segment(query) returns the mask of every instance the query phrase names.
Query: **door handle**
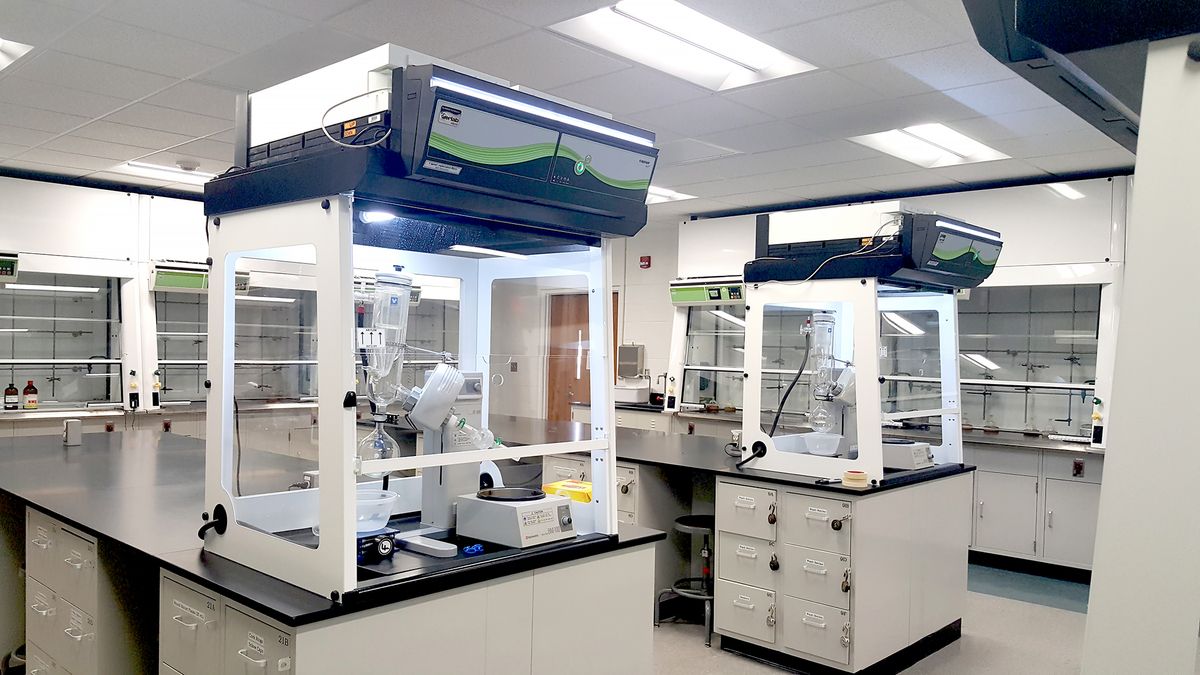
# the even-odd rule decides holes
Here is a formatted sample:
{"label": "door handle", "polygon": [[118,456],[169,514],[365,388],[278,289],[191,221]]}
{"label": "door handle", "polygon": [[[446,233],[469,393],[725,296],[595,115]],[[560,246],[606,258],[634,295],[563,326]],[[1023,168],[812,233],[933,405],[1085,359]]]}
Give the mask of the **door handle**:
{"label": "door handle", "polygon": [[243,648],[238,651],[238,653],[243,659],[259,668],[265,669],[267,661],[267,658],[259,659],[252,658],[247,652],[247,648]]}
{"label": "door handle", "polygon": [[734,554],[740,557],[751,559],[757,559],[758,555],[755,548],[748,548],[744,549],[741,547],[739,547]]}
{"label": "door handle", "polygon": [[182,618],[182,615],[177,615],[172,617],[172,620],[177,623],[181,626],[190,631],[195,631],[198,625],[198,622],[192,623],[185,622]]}
{"label": "door handle", "polygon": [[1047,527],[1053,528],[1053,511],[1051,510],[1047,512]]}
{"label": "door handle", "polygon": [[984,501],[980,500],[978,504],[978,510],[979,518],[983,520],[984,514]]}

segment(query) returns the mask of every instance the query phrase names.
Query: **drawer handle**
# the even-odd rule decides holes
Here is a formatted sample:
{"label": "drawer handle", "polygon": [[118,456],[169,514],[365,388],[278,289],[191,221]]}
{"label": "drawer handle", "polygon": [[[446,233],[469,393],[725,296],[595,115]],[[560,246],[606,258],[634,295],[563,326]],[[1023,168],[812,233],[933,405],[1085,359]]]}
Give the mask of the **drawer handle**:
{"label": "drawer handle", "polygon": [[735,500],[734,507],[743,509],[752,510],[756,510],[756,503],[753,501]]}
{"label": "drawer handle", "polygon": [[250,657],[246,648],[238,650],[238,653],[242,658],[258,667],[265,669],[267,661],[267,658],[257,659]]}
{"label": "drawer handle", "polygon": [[808,565],[804,565],[803,568],[805,572],[821,575],[827,575],[829,571],[825,568],[821,568],[813,567]]}
{"label": "drawer handle", "polygon": [[755,609],[755,603],[745,602],[739,599],[740,600],[734,600],[732,604],[736,607],[752,611]]}
{"label": "drawer handle", "polygon": [[53,616],[55,613],[55,608],[45,603],[39,602],[30,605],[30,609],[34,612],[44,617]]}
{"label": "drawer handle", "polygon": [[182,615],[176,615],[171,618],[175,622],[186,629],[192,631],[196,630],[199,622],[188,623],[183,620]]}
{"label": "drawer handle", "polygon": [[81,628],[69,627],[63,630],[64,634],[76,642],[81,642],[86,638],[91,639],[94,635],[94,633],[84,633]]}
{"label": "drawer handle", "polygon": [[738,557],[741,557],[751,559],[757,559],[758,555],[755,548],[742,549],[740,546],[735,553]]}
{"label": "drawer handle", "polygon": [[570,478],[575,475],[574,470],[566,467],[555,466],[554,468],[555,474],[562,478],[566,479]]}
{"label": "drawer handle", "polygon": [[807,616],[802,619],[802,623],[821,629],[827,629],[827,623],[818,621]]}
{"label": "drawer handle", "polygon": [[806,513],[805,518],[809,520],[813,520],[823,522],[828,522],[830,519],[828,515],[820,516],[814,515],[811,513]]}
{"label": "drawer handle", "polygon": [[73,557],[64,558],[63,562],[74,569],[78,570],[82,570],[86,562],[86,560],[80,557],[71,556]]}
{"label": "drawer handle", "polygon": [[52,543],[49,539],[41,538],[32,539],[30,543],[39,548],[43,550],[49,549]]}

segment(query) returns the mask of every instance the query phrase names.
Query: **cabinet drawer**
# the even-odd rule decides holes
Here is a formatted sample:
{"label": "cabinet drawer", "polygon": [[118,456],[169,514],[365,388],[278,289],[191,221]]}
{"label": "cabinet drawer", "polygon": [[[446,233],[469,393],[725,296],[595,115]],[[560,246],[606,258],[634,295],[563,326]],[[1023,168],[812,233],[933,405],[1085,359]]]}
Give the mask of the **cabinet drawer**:
{"label": "cabinet drawer", "polygon": [[583,460],[565,456],[546,456],[543,461],[543,485],[567,479],[580,480],[588,480],[587,463]]}
{"label": "cabinet drawer", "polygon": [[98,593],[97,576],[97,546],[95,542],[80,536],[60,526],[56,547],[57,565],[52,565],[51,580],[47,583],[58,592],[59,596],[69,601],[81,610],[91,615],[96,614]]}
{"label": "cabinet drawer", "polygon": [[773,644],[775,640],[776,594],[771,591],[723,580],[717,580],[715,590],[714,613],[716,628],[720,631],[750,638]]}
{"label": "cabinet drawer", "polygon": [[637,525],[637,519],[635,513],[623,511],[618,511],[617,516],[618,522],[624,524]]}
{"label": "cabinet drawer", "polygon": [[718,558],[717,572],[720,578],[727,580],[776,591],[776,573],[769,568],[772,557],[776,555],[776,549],[770,542],[721,531],[718,536],[717,554]]}
{"label": "cabinet drawer", "polygon": [[618,510],[636,514],[638,507],[637,468],[632,466],[617,465],[616,469],[617,477],[617,486],[616,497]]}
{"label": "cabinet drawer", "polygon": [[286,672],[292,669],[292,635],[226,605],[224,612],[225,627],[223,653],[224,673],[235,673]]}
{"label": "cabinet drawer", "polygon": [[26,607],[25,611],[26,623],[26,641],[42,645],[50,645],[55,644],[56,638],[55,634],[56,618],[59,602],[57,594],[42,583],[27,575],[26,580]]}
{"label": "cabinet drawer", "polygon": [[1039,472],[1040,452],[1035,450],[1017,448],[1009,449],[999,447],[979,446],[973,446],[971,452],[972,460],[979,470],[1030,476],[1037,476]]}
{"label": "cabinet drawer", "polygon": [[853,527],[850,502],[818,497],[799,493],[786,493],[784,497],[783,524],[784,542],[803,547],[850,555],[851,534]]}
{"label": "cabinet drawer", "polygon": [[773,517],[777,509],[777,494],[776,490],[723,482],[718,482],[716,493],[716,522],[719,530],[770,541],[776,540],[776,525]]}
{"label": "cabinet drawer", "polygon": [[782,628],[782,644],[786,648],[844,664],[849,663],[849,644],[852,637],[850,615],[848,611],[801,599],[785,596],[782,602],[780,620]]}
{"label": "cabinet drawer", "polygon": [[1103,456],[1094,454],[1072,453],[1049,451],[1043,451],[1043,470],[1046,479],[1058,479],[1091,483],[1101,483],[1103,467]]}
{"label": "cabinet drawer", "polygon": [[48,516],[32,509],[26,509],[26,569],[28,574],[47,584],[51,583],[50,574],[57,550],[56,545],[58,529],[54,520]]}
{"label": "cabinet drawer", "polygon": [[60,596],[59,608],[56,614],[56,644],[47,646],[48,650],[57,658],[60,668],[76,675],[98,675],[97,652],[97,627],[94,616],[83,611]]}
{"label": "cabinet drawer", "polygon": [[53,659],[42,649],[37,645],[33,643],[26,643],[26,661],[27,661],[25,673],[28,675],[59,675],[65,672],[58,667],[57,662]]}
{"label": "cabinet drawer", "polygon": [[843,591],[843,582],[849,582],[850,556],[797,546],[788,544],[782,547],[781,556],[781,570],[783,578],[781,592],[787,595],[843,609],[848,609],[850,596],[848,591]]}
{"label": "cabinet drawer", "polygon": [[220,671],[218,656],[222,632],[217,600],[166,578],[161,581],[160,598],[159,637],[160,660],[184,675],[202,675]]}

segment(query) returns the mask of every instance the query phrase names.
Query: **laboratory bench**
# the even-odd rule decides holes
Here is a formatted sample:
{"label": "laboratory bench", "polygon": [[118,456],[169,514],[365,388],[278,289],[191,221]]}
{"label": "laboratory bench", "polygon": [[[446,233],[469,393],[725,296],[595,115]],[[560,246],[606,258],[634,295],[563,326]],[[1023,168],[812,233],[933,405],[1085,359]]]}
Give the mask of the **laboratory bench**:
{"label": "laboratory bench", "polygon": [[[0,652],[28,641],[30,654],[51,673],[241,673],[246,666],[266,672],[328,672],[331,664],[359,673],[356,659],[376,658],[378,648],[359,643],[370,638],[415,654],[410,662],[431,672],[457,672],[468,663],[481,672],[548,672],[548,662],[589,647],[609,630],[630,641],[634,661],[650,658],[649,625],[653,547],[663,533],[624,523],[616,536],[587,535],[522,551],[497,548],[462,564],[397,552],[397,573],[384,579],[378,573],[356,593],[335,602],[202,550],[197,532],[203,507],[204,445],[195,439],[152,431],[84,435],[83,446],[69,448],[51,436],[0,440]],[[287,488],[311,463],[274,453],[249,451],[242,460],[242,489],[248,493]],[[594,602],[595,608],[560,627],[563,606]],[[637,612],[646,622],[627,620]]]}

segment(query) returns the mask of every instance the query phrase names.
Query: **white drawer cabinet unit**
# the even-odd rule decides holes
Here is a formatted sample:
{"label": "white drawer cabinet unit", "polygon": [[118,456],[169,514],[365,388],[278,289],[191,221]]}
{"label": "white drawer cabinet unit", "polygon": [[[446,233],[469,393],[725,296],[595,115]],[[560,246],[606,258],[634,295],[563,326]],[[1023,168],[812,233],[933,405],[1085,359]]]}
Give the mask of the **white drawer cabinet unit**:
{"label": "white drawer cabinet unit", "polygon": [[966,559],[971,530],[968,505],[973,485],[969,472],[889,489],[848,493],[740,478],[718,478],[715,498],[717,535],[714,625],[726,648],[749,653],[752,648],[777,654],[764,656],[785,665],[797,659],[849,672],[860,671],[936,633],[948,640],[958,633],[966,597]]}

